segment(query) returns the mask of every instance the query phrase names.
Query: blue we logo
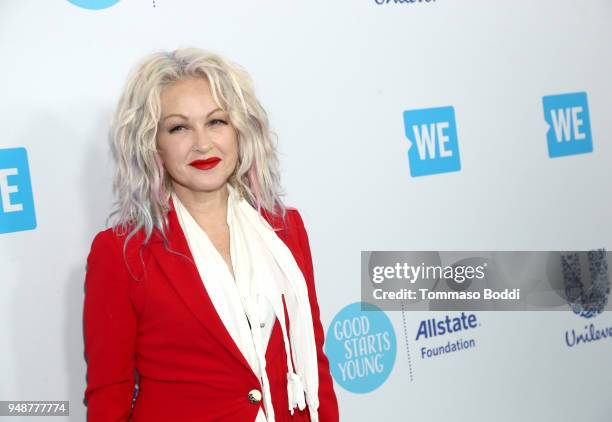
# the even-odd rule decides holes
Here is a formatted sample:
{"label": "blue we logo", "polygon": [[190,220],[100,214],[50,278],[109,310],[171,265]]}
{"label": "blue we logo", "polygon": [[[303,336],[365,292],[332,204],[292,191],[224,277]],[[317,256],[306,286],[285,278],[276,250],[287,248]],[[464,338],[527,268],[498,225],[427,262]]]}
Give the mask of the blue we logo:
{"label": "blue we logo", "polygon": [[413,110],[408,110],[403,113],[405,133],[408,140],[408,157],[410,168],[410,173],[412,177],[459,171],[461,167],[454,109],[451,105],[444,107]]}
{"label": "blue we logo", "polygon": [[36,228],[36,221],[27,154],[25,148],[13,148],[9,149],[0,149],[0,233],[6,233],[26,230],[30,230]]}
{"label": "blue we logo", "polygon": [[586,92],[578,92],[578,93],[544,96],[543,101],[544,117],[549,127],[547,134],[548,153],[550,158],[586,153],[589,153],[593,151],[587,96]]}
{"label": "blue we logo", "polygon": [[108,8],[114,5],[120,1],[118,0],[67,0],[71,3],[79,7],[86,9],[94,10],[98,10]]}

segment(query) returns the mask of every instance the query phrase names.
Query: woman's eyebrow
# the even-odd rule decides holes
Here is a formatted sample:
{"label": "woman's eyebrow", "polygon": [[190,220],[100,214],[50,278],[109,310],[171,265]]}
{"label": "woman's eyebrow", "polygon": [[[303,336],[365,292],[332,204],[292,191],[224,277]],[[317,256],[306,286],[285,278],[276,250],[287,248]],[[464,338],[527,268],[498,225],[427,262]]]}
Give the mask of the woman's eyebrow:
{"label": "woman's eyebrow", "polygon": [[172,117],[180,117],[185,119],[189,119],[185,115],[177,113],[173,113],[166,116],[161,120],[164,121],[169,118]]}
{"label": "woman's eyebrow", "polygon": [[[169,118],[172,117],[180,117],[185,119],[188,120],[188,117],[182,114],[178,113],[172,113],[174,114],[170,114],[162,118],[162,121],[164,121]],[[214,113],[218,111],[222,111],[222,109],[220,108],[216,108],[208,113],[206,116],[206,118],[207,118]]]}

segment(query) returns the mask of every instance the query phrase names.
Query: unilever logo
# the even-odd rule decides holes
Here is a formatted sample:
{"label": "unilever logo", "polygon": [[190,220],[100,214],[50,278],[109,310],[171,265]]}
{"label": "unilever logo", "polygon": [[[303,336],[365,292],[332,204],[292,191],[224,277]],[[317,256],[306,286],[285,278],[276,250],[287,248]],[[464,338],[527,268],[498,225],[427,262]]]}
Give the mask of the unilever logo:
{"label": "unilever logo", "polygon": [[585,318],[591,318],[601,313],[605,308],[607,304],[610,291],[610,283],[608,275],[608,270],[607,255],[604,249],[597,249],[599,250],[588,251],[587,255],[590,280],[590,287],[585,287],[579,253],[562,254],[561,259],[561,264],[564,282],[566,298],[573,312]]}
{"label": "unilever logo", "polygon": [[548,153],[550,158],[587,153],[593,152],[593,148],[590,124],[589,112],[586,92],[578,92],[578,93],[544,96],[543,100],[544,117],[549,127],[547,134]]}
{"label": "unilever logo", "polygon": [[395,362],[397,346],[395,333],[392,325],[386,314],[376,306],[368,304],[363,304],[367,311],[362,311],[362,302],[355,302],[342,309],[333,320],[328,330],[325,345],[325,352],[330,361],[331,374],[338,384],[347,390],[354,393],[368,393],[380,387],[386,380],[390,374]]}
{"label": "unilever logo", "polygon": [[410,168],[410,173],[412,177],[459,171],[461,167],[460,157],[454,110],[452,106],[404,111],[403,116],[404,121],[405,135],[408,140],[408,157]]}
{"label": "unilever logo", "polygon": [[0,149],[0,233],[7,233],[35,229],[37,224],[36,221],[30,175],[27,154],[25,148],[12,148],[8,149]]}
{"label": "unilever logo", "polygon": [[71,3],[79,7],[86,9],[94,10],[98,10],[108,8],[114,5],[120,1],[118,0],[67,0]]}
{"label": "unilever logo", "polygon": [[[562,266],[565,284],[566,295],[574,313],[588,319],[599,315],[607,304],[610,291],[610,284],[608,276],[608,267],[605,250],[588,251],[588,264],[591,281],[590,287],[586,288],[583,280],[579,256],[575,253],[562,256]],[[570,329],[565,331],[565,344],[570,348],[580,345],[608,339],[612,339],[612,326],[596,327],[593,322],[588,325],[584,326],[584,330]]]}
{"label": "unilever logo", "polygon": [[597,328],[592,322],[589,326],[584,326],[584,330],[578,333],[576,329],[567,330],[565,334],[565,342],[568,347],[573,347],[579,345],[608,339],[612,339],[612,326]]}

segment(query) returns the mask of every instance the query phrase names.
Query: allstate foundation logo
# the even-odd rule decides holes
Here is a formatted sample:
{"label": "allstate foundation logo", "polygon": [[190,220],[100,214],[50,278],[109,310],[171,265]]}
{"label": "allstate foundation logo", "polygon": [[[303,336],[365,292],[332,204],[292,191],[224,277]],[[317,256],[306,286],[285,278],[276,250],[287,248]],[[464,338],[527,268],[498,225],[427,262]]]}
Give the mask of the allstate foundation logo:
{"label": "allstate foundation logo", "polygon": [[71,3],[77,6],[85,9],[96,10],[108,8],[114,5],[120,1],[118,0],[67,0]]}
{"label": "allstate foundation logo", "polygon": [[550,158],[593,152],[593,148],[590,124],[589,112],[586,92],[578,92],[578,93],[544,96],[543,99],[544,117],[549,127],[547,134],[548,153]]}
{"label": "allstate foundation logo", "polygon": [[[446,315],[442,318],[433,318],[421,321],[416,334],[415,341],[445,337],[448,335],[452,335],[472,336],[469,332],[481,326],[477,319],[477,315],[472,313],[466,315],[464,311],[461,314],[453,317]],[[463,338],[448,340],[444,343],[437,342],[437,344],[420,347],[420,354],[421,360],[475,348],[477,341],[473,338]]]}
{"label": "allstate foundation logo", "polygon": [[34,229],[36,226],[36,221],[32,191],[28,161],[27,154],[25,148],[12,148],[10,149],[0,149],[0,233],[6,233]]}
{"label": "allstate foundation logo", "polygon": [[410,173],[412,177],[460,171],[461,165],[454,109],[451,105],[444,107],[403,111],[405,134],[408,140],[408,157],[410,168]]}
{"label": "allstate foundation logo", "polygon": [[366,311],[361,310],[361,301],[349,305],[342,309],[333,320],[328,330],[325,345],[325,351],[330,361],[331,373],[337,383],[347,390],[354,393],[368,393],[380,387],[386,380],[391,372],[395,362],[397,348],[396,343],[396,337],[391,322],[385,313],[374,305],[364,304]]}

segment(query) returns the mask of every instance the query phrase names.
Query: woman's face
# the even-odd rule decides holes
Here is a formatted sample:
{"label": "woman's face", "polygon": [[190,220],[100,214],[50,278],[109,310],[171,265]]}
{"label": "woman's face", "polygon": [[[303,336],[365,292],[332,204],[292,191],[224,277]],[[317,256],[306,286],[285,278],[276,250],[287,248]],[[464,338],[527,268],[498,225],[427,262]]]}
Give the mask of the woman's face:
{"label": "woman's face", "polygon": [[208,81],[204,78],[191,78],[174,82],[163,89],[161,93],[161,117],[158,128],[157,137],[158,151],[164,166],[171,179],[175,191],[185,189],[195,193],[216,191],[224,186],[236,167],[238,156],[237,136],[234,128],[229,121],[229,115],[220,109],[213,99]]}

